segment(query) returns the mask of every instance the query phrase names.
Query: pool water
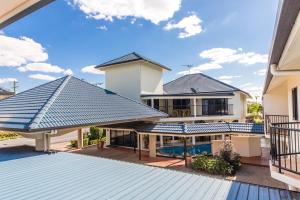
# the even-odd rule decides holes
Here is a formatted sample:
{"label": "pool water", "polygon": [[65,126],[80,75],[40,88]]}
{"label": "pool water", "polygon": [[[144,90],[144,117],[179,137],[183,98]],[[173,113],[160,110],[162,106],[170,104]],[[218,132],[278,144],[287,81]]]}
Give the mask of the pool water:
{"label": "pool water", "polygon": [[[184,146],[174,146],[170,147],[164,147],[158,148],[158,153],[163,154],[161,155],[178,156],[183,156],[184,152]],[[190,155],[194,155],[199,154],[206,152],[206,153],[211,154],[211,144],[200,144],[196,145],[187,147],[187,151]]]}

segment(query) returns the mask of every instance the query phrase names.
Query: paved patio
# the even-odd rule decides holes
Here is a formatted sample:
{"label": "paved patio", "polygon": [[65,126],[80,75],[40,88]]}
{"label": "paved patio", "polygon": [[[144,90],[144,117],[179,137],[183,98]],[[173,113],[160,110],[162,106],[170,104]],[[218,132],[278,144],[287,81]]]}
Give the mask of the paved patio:
{"label": "paved patio", "polygon": [[[87,155],[124,161],[134,163],[138,163],[146,165],[160,167],[165,168],[198,174],[202,174],[209,175],[203,172],[198,172],[184,166],[184,162],[182,159],[161,157],[151,158],[148,156],[148,152],[142,151],[142,160],[138,160],[138,152],[134,153],[133,149],[122,148],[120,147],[106,148],[102,150],[99,150],[94,146],[82,149],[73,151],[73,153]],[[225,177],[229,180],[234,180],[273,187],[287,189],[287,186],[284,184],[271,178],[269,169],[270,168],[244,164],[241,169],[235,176],[231,177]],[[218,176],[208,175],[211,176],[221,178]]]}

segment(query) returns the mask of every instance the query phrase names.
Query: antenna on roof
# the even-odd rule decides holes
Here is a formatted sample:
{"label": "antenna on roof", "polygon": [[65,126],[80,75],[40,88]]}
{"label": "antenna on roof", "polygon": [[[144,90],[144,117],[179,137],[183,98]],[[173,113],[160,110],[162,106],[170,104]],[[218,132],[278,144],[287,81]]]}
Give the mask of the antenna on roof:
{"label": "antenna on roof", "polygon": [[15,79],[13,82],[12,88],[15,95],[16,93],[16,91],[19,86],[18,87],[18,83]]}
{"label": "antenna on roof", "polygon": [[[187,64],[185,65],[181,65],[187,67],[188,69],[188,73],[190,76],[191,72],[191,68],[194,66],[191,64]],[[188,80],[189,88],[193,91],[191,87],[191,83],[190,78],[192,77],[188,76]]]}

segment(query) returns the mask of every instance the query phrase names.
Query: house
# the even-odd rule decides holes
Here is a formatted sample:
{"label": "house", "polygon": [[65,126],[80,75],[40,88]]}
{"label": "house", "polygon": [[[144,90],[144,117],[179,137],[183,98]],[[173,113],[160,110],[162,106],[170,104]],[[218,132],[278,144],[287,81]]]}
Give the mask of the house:
{"label": "house", "polygon": [[263,94],[263,100],[266,128],[265,133],[266,137],[270,137],[272,160],[270,167],[272,177],[286,183],[292,187],[300,189],[300,138],[299,94],[300,82],[300,25],[300,1],[288,0],[282,0],[279,6],[272,44],[269,59]]}
{"label": "house", "polygon": [[106,88],[117,93],[142,102],[150,106],[168,114],[169,118],[160,119],[161,122],[216,122],[225,121],[229,122],[233,121],[244,122],[247,111],[247,104],[246,99],[251,96],[244,91],[215,79],[201,73],[185,75],[164,85],[163,81],[163,73],[171,69],[159,63],[134,52],[96,66],[97,69],[105,72],[105,78]]}
{"label": "house", "polygon": [[6,90],[2,88],[0,88],[0,100],[3,99],[7,98],[15,94],[16,93],[12,92]]}

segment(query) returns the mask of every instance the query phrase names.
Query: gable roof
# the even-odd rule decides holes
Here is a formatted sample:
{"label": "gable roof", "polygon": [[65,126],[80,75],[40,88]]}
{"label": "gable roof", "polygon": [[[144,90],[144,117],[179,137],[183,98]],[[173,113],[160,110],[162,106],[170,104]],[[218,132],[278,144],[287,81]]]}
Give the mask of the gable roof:
{"label": "gable roof", "polygon": [[6,90],[2,88],[0,88],[0,95],[14,95],[14,92],[11,92]]}
{"label": "gable roof", "polygon": [[171,70],[171,69],[163,65],[145,57],[135,52],[133,52],[128,54],[117,58],[101,64],[95,67],[96,68],[101,68],[108,67],[119,64],[131,62],[138,61],[145,61],[151,63],[160,67],[167,70]]}
{"label": "gable roof", "polygon": [[55,129],[88,125],[95,125],[115,123],[126,121],[136,121],[156,117],[166,117],[167,115],[143,104],[121,96],[117,94],[88,83],[71,76],[67,76],[56,80],[23,92],[4,100],[0,101],[0,129],[23,131],[31,131]]}
{"label": "gable roof", "polygon": [[201,73],[196,73],[198,74],[188,74],[178,78],[168,83],[164,84],[163,88],[164,90],[164,95],[207,95],[207,96],[211,95],[220,96],[229,95],[233,95],[233,92],[238,91],[242,92],[248,96],[250,97],[250,94],[235,87],[220,81]]}

